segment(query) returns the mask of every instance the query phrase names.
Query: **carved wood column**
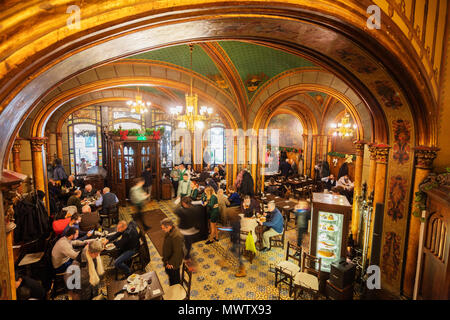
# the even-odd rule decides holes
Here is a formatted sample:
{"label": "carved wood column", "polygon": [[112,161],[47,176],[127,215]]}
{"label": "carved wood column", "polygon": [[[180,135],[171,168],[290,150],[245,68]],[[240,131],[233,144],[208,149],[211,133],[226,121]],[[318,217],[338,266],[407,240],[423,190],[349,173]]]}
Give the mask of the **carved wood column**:
{"label": "carved wood column", "polygon": [[315,177],[315,172],[314,168],[316,163],[317,142],[318,135],[313,135],[312,144],[312,150],[311,165],[310,170],[311,174],[311,178],[314,179]]}
{"label": "carved wood column", "polygon": [[57,156],[62,162],[63,156],[63,149],[62,138],[62,134],[61,132],[57,132],[56,135],[56,139],[57,145],[56,143],[57,151]]}
{"label": "carved wood column", "polygon": [[13,145],[12,151],[13,161],[13,168],[15,172],[22,173],[20,158],[21,142],[22,139],[18,137],[15,141]]}
{"label": "carved wood column", "polygon": [[32,158],[32,165],[34,182],[35,190],[40,190],[45,192],[46,188],[45,177],[46,176],[43,155],[43,147],[47,139],[43,137],[35,137],[30,139],[31,144]]}
{"label": "carved wood column", "polygon": [[[412,299],[414,289],[416,270],[417,265],[420,228],[420,218],[410,215],[410,221],[406,257],[406,261],[403,286],[403,294]],[[413,212],[415,209],[415,202],[414,204],[415,193],[419,191],[419,186],[430,173],[432,169],[433,162],[437,155],[438,148],[428,147],[415,147],[415,153],[416,163],[415,167],[412,203],[411,206]]]}
{"label": "carved wood column", "polygon": [[[376,169],[374,190],[374,194],[373,209],[371,221],[374,222],[374,218],[376,203],[384,203],[385,199],[385,194],[387,166],[388,163],[390,146],[382,144],[383,145],[375,145],[376,153]],[[369,244],[368,253],[370,257],[371,251],[372,239],[373,231],[373,222],[369,234]]]}
{"label": "carved wood column", "polygon": [[363,164],[364,156],[364,149],[366,142],[364,141],[355,141],[354,144],[356,148],[355,176],[354,181],[354,191],[352,219],[352,224],[351,228],[354,239],[356,239],[356,235],[358,234],[359,218],[359,212],[357,204],[357,197],[361,195],[362,177]]}
{"label": "carved wood column", "polygon": [[307,175],[308,159],[308,135],[306,134],[301,135],[303,136],[304,149],[303,152],[303,175]]}
{"label": "carved wood column", "polygon": [[375,184],[376,168],[376,149],[374,145],[375,144],[370,144],[369,147],[370,158],[369,169],[369,178],[367,184],[368,188],[367,189],[367,193],[369,196],[374,189]]}
{"label": "carved wood column", "polygon": [[326,158],[328,163],[331,165],[331,162],[332,160],[330,155],[328,155],[332,150],[332,137],[333,136],[329,135],[327,137],[327,156]]}

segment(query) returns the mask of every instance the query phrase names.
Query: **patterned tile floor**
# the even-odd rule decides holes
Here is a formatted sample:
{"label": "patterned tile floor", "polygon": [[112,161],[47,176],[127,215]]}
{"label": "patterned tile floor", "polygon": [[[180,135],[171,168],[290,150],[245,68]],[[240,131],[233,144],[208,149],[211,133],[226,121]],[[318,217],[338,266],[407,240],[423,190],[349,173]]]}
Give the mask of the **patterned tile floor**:
{"label": "patterned tile floor", "polygon": [[[202,241],[194,244],[192,250],[192,255],[197,264],[197,272],[193,274],[191,290],[191,300],[265,300],[278,299],[279,295],[279,289],[274,286],[274,273],[269,272],[269,266],[285,258],[285,249],[279,248],[274,248],[270,251],[265,253],[258,252],[251,265],[244,257],[244,264],[246,268],[247,276],[240,278],[234,277],[237,270],[237,259],[234,258],[230,259],[231,254],[228,250],[230,243],[226,235],[221,235],[221,241],[207,245]],[[165,272],[161,257],[151,242],[147,237],[149,246],[151,261],[146,269],[156,271],[164,289],[168,287],[168,278]],[[176,222],[177,218],[173,211],[174,205],[172,201],[161,201],[159,202],[153,202],[147,206],[146,210],[159,208],[170,218]],[[121,216],[123,219],[130,220],[133,209],[132,207],[126,207],[121,209]],[[289,299],[287,285],[281,288],[281,299]],[[227,263],[224,265],[221,263],[226,253],[228,253]]]}

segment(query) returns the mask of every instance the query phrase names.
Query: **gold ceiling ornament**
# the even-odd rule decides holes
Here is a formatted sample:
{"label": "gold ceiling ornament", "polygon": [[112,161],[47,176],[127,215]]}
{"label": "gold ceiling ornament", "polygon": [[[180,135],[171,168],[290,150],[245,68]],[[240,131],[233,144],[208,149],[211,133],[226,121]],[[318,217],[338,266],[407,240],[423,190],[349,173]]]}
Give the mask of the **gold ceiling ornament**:
{"label": "gold ceiling ornament", "polygon": [[193,93],[193,73],[192,62],[193,44],[189,44],[190,52],[190,65],[191,69],[190,92],[185,94],[186,104],[184,112],[186,113],[182,114],[183,110],[183,106],[178,106],[170,108],[170,113],[173,120],[178,122],[178,128],[185,128],[192,132],[196,129],[203,129],[205,125],[203,121],[210,119],[212,115],[213,111],[212,107],[202,106],[198,109],[198,95]]}
{"label": "gold ceiling ornament", "polygon": [[209,75],[208,78],[215,82],[221,89],[228,89],[228,84],[226,80],[222,77],[223,76],[219,74],[215,74],[213,75]]}
{"label": "gold ceiling ornament", "polygon": [[342,138],[349,138],[353,137],[354,133],[357,128],[356,124],[351,125],[351,118],[349,113],[345,111],[345,114],[339,123],[331,123],[330,127],[334,130],[333,136],[338,136]]}
{"label": "gold ceiling ornament", "polygon": [[134,101],[132,100],[127,101],[127,105],[130,106],[131,110],[131,112],[141,114],[148,112],[148,107],[150,107],[151,103],[151,102],[143,100],[142,96],[139,91],[139,87],[137,88],[138,92],[136,96]]}
{"label": "gold ceiling ornament", "polygon": [[253,92],[256,91],[261,84],[268,79],[268,76],[263,73],[261,73],[257,75],[248,75],[247,79],[245,82],[247,89],[249,92]]}

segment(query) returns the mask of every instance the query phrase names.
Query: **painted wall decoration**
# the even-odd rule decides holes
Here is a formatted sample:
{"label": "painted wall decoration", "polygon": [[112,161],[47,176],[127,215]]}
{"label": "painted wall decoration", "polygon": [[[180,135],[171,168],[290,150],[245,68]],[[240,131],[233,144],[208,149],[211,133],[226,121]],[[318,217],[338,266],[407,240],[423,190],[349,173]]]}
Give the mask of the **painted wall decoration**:
{"label": "painted wall decoration", "polygon": [[[291,115],[287,114],[280,114],[275,116],[271,119],[269,123],[268,128],[270,130],[279,129],[279,146],[290,148],[294,148],[298,149],[303,146],[303,138],[302,136],[303,132],[303,128],[299,120],[295,117]],[[267,144],[271,144],[269,140]]]}
{"label": "painted wall decoration", "polygon": [[407,192],[407,180],[398,174],[397,176],[391,177],[389,185],[390,194],[388,202],[388,215],[394,220],[392,221],[397,221],[403,218],[403,213],[405,209],[405,203]]}
{"label": "painted wall decoration", "polygon": [[399,277],[399,271],[401,260],[400,256],[401,250],[401,238],[394,232],[385,232],[385,244],[383,248],[382,257],[383,258],[381,267],[382,271],[387,277],[390,281],[396,281]]}
{"label": "painted wall decoration", "polygon": [[378,68],[371,64],[365,57],[355,53],[349,50],[344,49],[340,49],[335,52],[340,56],[340,58],[351,65],[356,71],[360,73],[371,74],[378,70]]}
{"label": "painted wall decoration", "polygon": [[394,134],[393,154],[393,159],[397,161],[401,164],[403,164],[409,160],[410,156],[410,151],[411,129],[411,125],[408,121],[399,119],[392,122]]}
{"label": "painted wall decoration", "polygon": [[377,93],[380,95],[385,106],[394,109],[400,108],[403,104],[401,101],[399,93],[396,91],[388,81],[381,81],[379,80],[374,83]]}

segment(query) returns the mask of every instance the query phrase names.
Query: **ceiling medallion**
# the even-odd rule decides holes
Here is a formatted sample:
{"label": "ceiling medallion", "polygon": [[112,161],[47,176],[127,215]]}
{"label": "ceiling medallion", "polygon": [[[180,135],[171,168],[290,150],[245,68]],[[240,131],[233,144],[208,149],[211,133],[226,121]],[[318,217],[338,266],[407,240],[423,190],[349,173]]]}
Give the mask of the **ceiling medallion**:
{"label": "ceiling medallion", "polygon": [[268,80],[268,76],[263,73],[261,73],[257,75],[248,75],[248,76],[245,82],[246,87],[249,92],[253,92],[257,90],[260,85],[265,81]]}

